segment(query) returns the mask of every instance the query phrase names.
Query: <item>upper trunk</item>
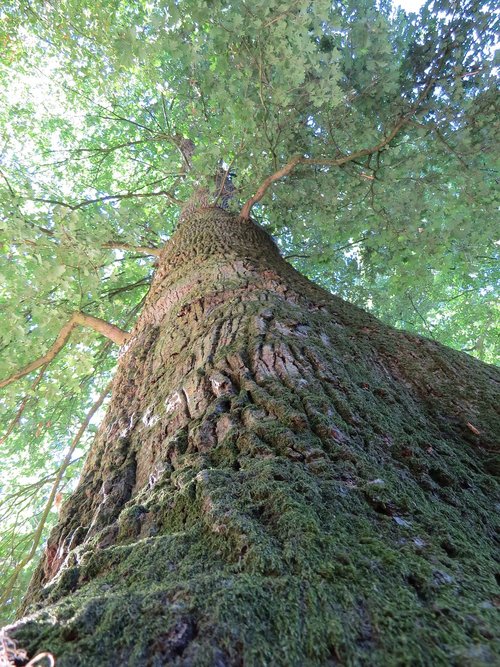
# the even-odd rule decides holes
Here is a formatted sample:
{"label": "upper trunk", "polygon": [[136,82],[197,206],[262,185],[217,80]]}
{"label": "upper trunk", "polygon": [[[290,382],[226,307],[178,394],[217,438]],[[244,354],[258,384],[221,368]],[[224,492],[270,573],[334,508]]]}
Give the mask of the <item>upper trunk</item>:
{"label": "upper trunk", "polygon": [[499,428],[493,393],[500,380],[497,370],[434,342],[387,327],[368,314],[318,288],[288,265],[262,228],[215,208],[200,209],[180,227],[163,252],[145,308],[121,357],[109,410],[88,458],[79,487],[65,505],[25,601],[35,615],[19,622],[12,634],[29,651],[52,650],[59,667],[81,665],[480,665],[492,660],[494,567],[492,505],[492,448]]}

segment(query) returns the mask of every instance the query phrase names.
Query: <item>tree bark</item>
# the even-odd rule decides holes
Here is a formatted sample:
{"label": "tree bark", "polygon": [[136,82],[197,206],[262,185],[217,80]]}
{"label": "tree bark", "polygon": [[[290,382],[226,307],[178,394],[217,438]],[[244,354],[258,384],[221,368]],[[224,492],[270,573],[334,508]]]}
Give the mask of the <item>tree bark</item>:
{"label": "tree bark", "polygon": [[495,393],[500,384],[499,370],[426,339],[396,330],[312,284],[285,262],[270,237],[257,225],[216,208],[204,208],[183,223],[163,251],[145,307],[121,354],[109,409],[89,455],[78,488],[63,507],[25,601],[22,618],[8,632],[30,655],[49,649],[60,667],[142,665],[272,666],[367,665],[487,665],[495,661],[494,450],[500,427]]}

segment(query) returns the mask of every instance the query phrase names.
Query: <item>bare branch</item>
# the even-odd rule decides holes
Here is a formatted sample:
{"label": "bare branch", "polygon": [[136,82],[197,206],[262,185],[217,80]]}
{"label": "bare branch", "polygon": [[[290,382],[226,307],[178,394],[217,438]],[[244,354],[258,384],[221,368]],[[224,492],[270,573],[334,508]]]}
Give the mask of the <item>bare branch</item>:
{"label": "bare branch", "polygon": [[72,441],[67,453],[58,471],[50,492],[49,497],[43,511],[39,522],[34,534],[32,545],[29,551],[16,566],[5,587],[0,598],[0,605],[3,605],[9,598],[20,574],[24,568],[32,559],[36,553],[50,511],[53,505],[59,487],[64,474],[71,462],[71,458],[74,452],[85,432],[91,420],[101,406],[112,387],[112,381],[110,381],[91,408]]}
{"label": "bare branch", "polygon": [[129,334],[118,327],[99,318],[80,312],[75,312],[67,323],[63,326],[51,348],[42,356],[27,365],[5,379],[0,381],[0,389],[23,377],[35,370],[50,363],[57,355],[67,342],[74,328],[79,325],[88,326],[111,340],[118,345],[122,345],[128,340]]}
{"label": "bare branch", "polygon": [[114,249],[128,251],[136,252],[148,255],[161,256],[161,248],[156,248],[140,246],[134,246],[130,244],[125,243],[113,242],[108,242],[103,245],[104,248]]}

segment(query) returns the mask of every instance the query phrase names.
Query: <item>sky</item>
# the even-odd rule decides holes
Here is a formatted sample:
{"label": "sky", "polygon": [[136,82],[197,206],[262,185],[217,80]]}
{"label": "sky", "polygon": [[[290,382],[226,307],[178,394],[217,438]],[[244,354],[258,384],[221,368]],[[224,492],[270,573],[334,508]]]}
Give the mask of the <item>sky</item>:
{"label": "sky", "polygon": [[425,0],[395,0],[395,3],[404,9],[408,12],[418,12],[420,8],[424,3]]}

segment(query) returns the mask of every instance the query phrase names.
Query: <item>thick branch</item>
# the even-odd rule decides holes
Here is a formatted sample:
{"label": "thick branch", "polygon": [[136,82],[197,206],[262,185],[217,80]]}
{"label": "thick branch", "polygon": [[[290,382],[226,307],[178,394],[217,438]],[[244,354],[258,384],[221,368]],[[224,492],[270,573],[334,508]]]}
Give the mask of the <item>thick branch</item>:
{"label": "thick branch", "polygon": [[73,315],[75,319],[75,323],[93,328],[97,332],[112,340],[116,344],[120,346],[124,344],[129,339],[129,333],[114,325],[102,319],[81,312],[78,312]]}
{"label": "thick branch", "polygon": [[249,218],[252,207],[263,198],[269,187],[276,181],[288,175],[298,164],[302,162],[303,158],[299,156],[296,156],[282,168],[266,178],[257,191],[244,205],[241,212],[241,218],[245,219]]}
{"label": "thick branch", "polygon": [[44,355],[33,361],[10,376],[0,381],[0,388],[4,387],[36,370],[42,366],[49,364],[57,355],[67,342],[74,328],[79,325],[88,326],[111,340],[118,345],[123,345],[130,335],[118,327],[96,317],[80,312],[75,312],[67,323],[61,329],[55,341],[51,347]]}

